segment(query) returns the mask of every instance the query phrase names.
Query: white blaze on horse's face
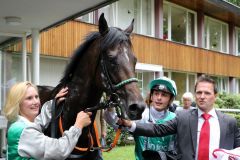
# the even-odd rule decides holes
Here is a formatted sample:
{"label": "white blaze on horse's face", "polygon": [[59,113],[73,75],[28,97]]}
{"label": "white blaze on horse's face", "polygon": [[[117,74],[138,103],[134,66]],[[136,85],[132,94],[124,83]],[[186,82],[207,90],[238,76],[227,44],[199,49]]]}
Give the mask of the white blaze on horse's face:
{"label": "white blaze on horse's face", "polygon": [[128,51],[126,47],[123,48],[124,52],[124,55],[128,61],[129,63],[129,58],[128,54],[127,50]]}
{"label": "white blaze on horse's face", "polygon": [[117,56],[117,52],[118,54],[117,50],[113,50],[109,51],[109,52],[112,57],[113,57]]}
{"label": "white blaze on horse's face", "polygon": [[[123,54],[125,58],[126,58],[129,63],[130,60],[128,54],[128,49],[125,47],[123,47]],[[113,57],[117,56],[118,52],[118,50],[112,50],[108,52],[110,53],[109,54]]]}

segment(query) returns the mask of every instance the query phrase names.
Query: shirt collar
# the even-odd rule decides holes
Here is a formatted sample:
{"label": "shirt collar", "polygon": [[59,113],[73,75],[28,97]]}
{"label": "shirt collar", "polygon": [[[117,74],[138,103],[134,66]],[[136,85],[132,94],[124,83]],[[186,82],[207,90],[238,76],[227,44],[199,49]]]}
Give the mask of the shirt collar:
{"label": "shirt collar", "polygon": [[26,118],[20,115],[18,115],[18,121],[20,121],[24,122],[24,123],[29,125],[29,124],[33,123],[31,122]]}
{"label": "shirt collar", "polygon": [[152,105],[150,108],[150,112],[153,118],[156,119],[163,119],[165,116],[166,110],[161,111],[157,111]]}
{"label": "shirt collar", "polygon": [[[207,113],[211,115],[211,117],[216,118],[217,118],[217,116],[215,108],[213,108]],[[201,116],[204,112],[200,109],[198,107],[198,118],[202,117]]]}

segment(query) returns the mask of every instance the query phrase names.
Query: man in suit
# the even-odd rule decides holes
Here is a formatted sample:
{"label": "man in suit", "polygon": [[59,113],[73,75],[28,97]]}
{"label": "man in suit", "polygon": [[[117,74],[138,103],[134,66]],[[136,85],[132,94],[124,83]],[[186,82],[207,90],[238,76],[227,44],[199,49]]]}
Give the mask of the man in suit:
{"label": "man in suit", "polygon": [[[126,120],[122,120],[123,126],[129,127],[129,131],[136,135],[141,135],[150,137],[163,136],[173,134],[177,134],[177,144],[178,152],[182,160],[213,160],[212,151],[218,148],[228,149],[232,149],[240,146],[240,134],[237,125],[236,119],[232,117],[215,110],[213,106],[217,96],[217,89],[214,80],[207,76],[204,75],[199,77],[196,83],[195,88],[195,95],[197,107],[196,109],[178,112],[176,118],[167,122],[164,124],[150,124],[136,123],[132,121]],[[205,114],[209,116],[205,120]]]}

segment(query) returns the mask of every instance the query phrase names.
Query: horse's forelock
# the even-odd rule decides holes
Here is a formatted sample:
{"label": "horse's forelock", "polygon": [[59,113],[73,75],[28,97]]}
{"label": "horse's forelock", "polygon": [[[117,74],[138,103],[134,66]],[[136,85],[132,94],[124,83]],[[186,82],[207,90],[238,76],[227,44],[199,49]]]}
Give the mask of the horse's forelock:
{"label": "horse's forelock", "polygon": [[125,33],[125,32],[118,28],[114,27],[110,27],[109,30],[109,32],[102,38],[101,45],[101,50],[103,50],[103,51],[109,48],[110,45],[112,47],[123,42],[127,42],[132,46],[129,36],[126,34]]}

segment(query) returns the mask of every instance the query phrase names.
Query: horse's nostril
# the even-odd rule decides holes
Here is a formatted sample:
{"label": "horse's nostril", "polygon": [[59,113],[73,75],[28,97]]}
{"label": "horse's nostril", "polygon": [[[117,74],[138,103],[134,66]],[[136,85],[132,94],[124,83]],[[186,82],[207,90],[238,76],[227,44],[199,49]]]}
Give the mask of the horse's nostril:
{"label": "horse's nostril", "polygon": [[140,103],[141,104],[136,104],[138,103],[134,104],[131,104],[129,107],[129,115],[128,115],[130,119],[134,120],[141,119],[142,112],[144,111],[145,107],[145,105]]}
{"label": "horse's nostril", "polygon": [[131,104],[129,107],[129,111],[132,112],[138,111],[137,110],[137,104]]}

